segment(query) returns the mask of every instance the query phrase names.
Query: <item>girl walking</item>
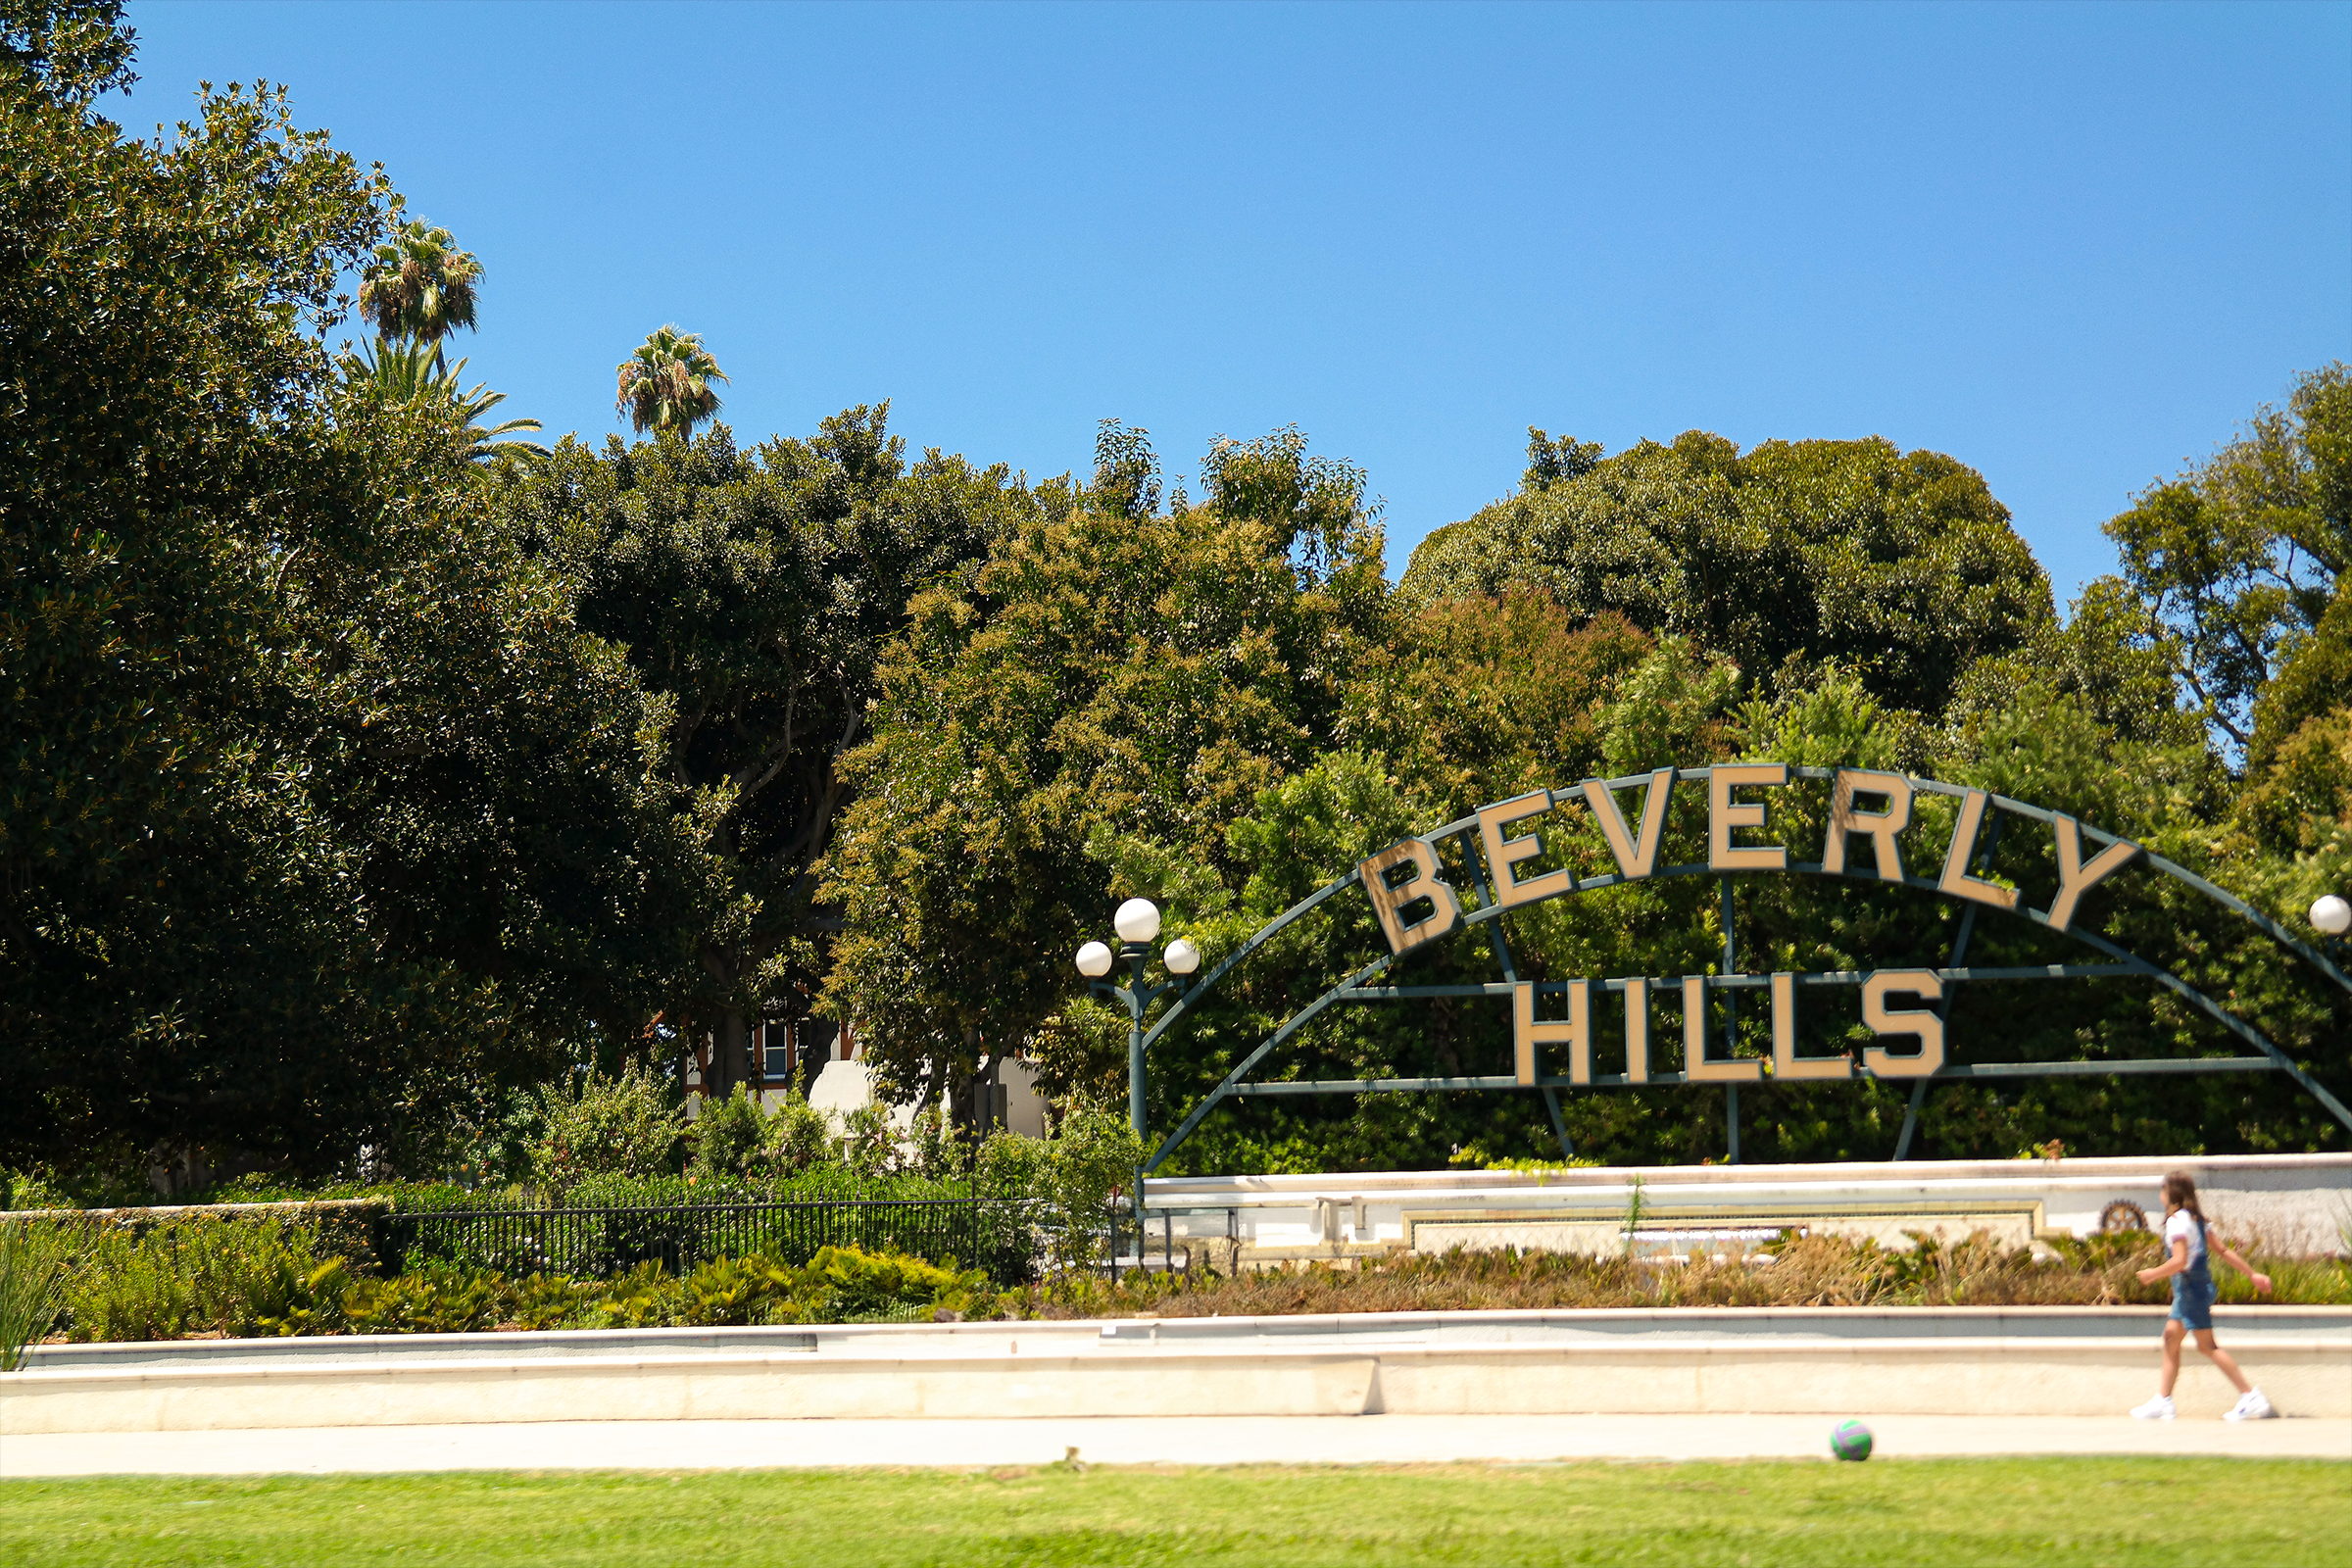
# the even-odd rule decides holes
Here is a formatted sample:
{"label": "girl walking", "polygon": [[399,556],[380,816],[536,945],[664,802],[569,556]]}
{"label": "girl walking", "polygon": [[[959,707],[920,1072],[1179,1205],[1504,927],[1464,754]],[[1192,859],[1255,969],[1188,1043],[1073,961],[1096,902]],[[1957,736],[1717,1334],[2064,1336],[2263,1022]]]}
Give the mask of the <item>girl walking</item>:
{"label": "girl walking", "polygon": [[[2233,1421],[2274,1417],[2277,1413],[2261,1391],[2250,1384],[2231,1355],[2216,1346],[2211,1316],[2217,1289],[2210,1267],[2207,1223],[2199,1206],[2192,1177],[2179,1170],[2164,1177],[2161,1190],[2167,1213],[2163,1233],[2170,1258],[2163,1264],[2136,1272],[2144,1285],[2169,1277],[2172,1282],[2172,1308],[2164,1329],[2161,1391],[2153,1399],[2132,1410],[2132,1417],[2170,1421],[2177,1415],[2173,1394],[2180,1368],[2182,1341],[2193,1332],[2198,1349],[2240,1390],[2240,1397],[2224,1418]],[[2268,1276],[2252,1269],[2233,1249],[2219,1243],[2220,1255],[2251,1280],[2259,1294],[2267,1294],[2273,1284]]]}

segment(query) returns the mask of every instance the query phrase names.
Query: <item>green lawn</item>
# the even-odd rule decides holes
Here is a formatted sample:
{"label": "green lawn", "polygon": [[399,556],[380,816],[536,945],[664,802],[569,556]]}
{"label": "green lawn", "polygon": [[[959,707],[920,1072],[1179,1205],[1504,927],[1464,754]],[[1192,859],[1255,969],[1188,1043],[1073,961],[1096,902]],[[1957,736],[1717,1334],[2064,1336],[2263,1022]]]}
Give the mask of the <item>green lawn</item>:
{"label": "green lawn", "polygon": [[2117,1458],[1423,1467],[662,1473],[491,1473],[345,1478],[116,1479],[0,1483],[0,1562],[49,1565],[482,1563],[715,1568],[740,1564],[938,1564],[946,1568],[1057,1564],[1429,1564],[1894,1565],[1933,1568],[1953,1564],[2285,1565],[2336,1560],[2352,1531],[2352,1466],[2323,1461]]}

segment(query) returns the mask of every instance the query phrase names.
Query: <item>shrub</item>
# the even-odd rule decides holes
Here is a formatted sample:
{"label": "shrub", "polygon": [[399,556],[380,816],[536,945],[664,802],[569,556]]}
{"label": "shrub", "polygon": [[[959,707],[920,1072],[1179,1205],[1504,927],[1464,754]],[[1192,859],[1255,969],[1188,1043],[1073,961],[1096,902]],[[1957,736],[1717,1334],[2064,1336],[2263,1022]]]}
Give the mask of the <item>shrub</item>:
{"label": "shrub", "polygon": [[76,1208],[84,1205],[74,1200],[73,1196],[40,1172],[13,1172],[0,1169],[0,1210],[34,1210]]}
{"label": "shrub", "polygon": [[656,1080],[641,1063],[631,1062],[616,1079],[589,1072],[572,1092],[560,1083],[541,1088],[539,1108],[546,1129],[531,1151],[532,1179],[549,1200],[561,1202],[586,1176],[616,1175],[641,1178],[677,1173],[681,1126],[665,1085]]}
{"label": "shrub", "polygon": [[975,1152],[967,1132],[941,1106],[935,1104],[921,1109],[915,1116],[907,1160],[914,1173],[934,1180],[956,1181],[972,1171]]}
{"label": "shrub", "polygon": [[510,1311],[515,1326],[527,1332],[557,1328],[573,1319],[597,1291],[597,1285],[535,1273],[513,1288]]}
{"label": "shrub", "polygon": [[976,1180],[981,1190],[994,1198],[1045,1200],[1051,1188],[1051,1143],[1004,1130],[988,1135],[978,1150],[975,1162]]}
{"label": "shrub", "polygon": [[834,1157],[842,1167],[861,1178],[875,1177],[895,1168],[899,1162],[898,1132],[888,1106],[876,1100],[851,1110],[844,1116],[842,1130],[834,1149]]}
{"label": "shrub", "polygon": [[506,1319],[512,1292],[504,1278],[494,1272],[448,1264],[427,1265],[385,1280],[361,1280],[351,1287],[343,1302],[343,1315],[354,1331],[365,1333],[461,1333],[491,1329]]}
{"label": "shrub", "polygon": [[699,1266],[683,1283],[685,1320],[699,1326],[741,1325],[762,1320],[767,1308],[789,1289],[792,1272],[767,1256],[717,1258]]}
{"label": "shrub", "polygon": [[71,1337],[76,1340],[126,1341],[172,1339],[203,1331],[239,1335],[323,1332],[339,1325],[340,1298],[348,1285],[351,1266],[341,1257],[321,1257],[316,1228],[270,1215],[250,1218],[193,1217],[151,1226],[91,1225],[74,1235],[66,1292]]}
{"label": "shrub", "polygon": [[1113,1198],[1130,1185],[1146,1152],[1122,1112],[1078,1102],[1069,1108],[1054,1139],[1041,1141],[1000,1131],[981,1146],[977,1167],[982,1190],[992,1197],[1031,1200],[1036,1205],[1056,1265],[1063,1270],[1086,1268],[1098,1260]]}
{"label": "shrub", "polygon": [[0,1373],[19,1369],[25,1349],[44,1339],[65,1306],[67,1249],[56,1225],[14,1222],[0,1226]]}
{"label": "shrub", "polygon": [[677,1318],[683,1299],[682,1288],[659,1261],[648,1261],[608,1283],[601,1298],[590,1302],[587,1310],[593,1326],[607,1328],[642,1328],[667,1326]]}
{"label": "shrub", "polygon": [[945,1309],[963,1313],[990,1292],[985,1274],[978,1270],[957,1270],[952,1261],[945,1267],[900,1253],[873,1254],[855,1248],[824,1248],[795,1274],[789,1291],[796,1322],[846,1322],[901,1320]]}
{"label": "shrub", "polygon": [[828,1118],[809,1103],[797,1086],[788,1093],[782,1105],[768,1118],[762,1129],[762,1146],[773,1170],[787,1177],[825,1164],[832,1156],[832,1132]]}
{"label": "shrub", "polygon": [[765,1125],[769,1119],[739,1083],[729,1097],[714,1103],[706,1099],[699,1116],[690,1124],[686,1135],[695,1150],[689,1170],[699,1178],[741,1178],[760,1174],[765,1161]]}

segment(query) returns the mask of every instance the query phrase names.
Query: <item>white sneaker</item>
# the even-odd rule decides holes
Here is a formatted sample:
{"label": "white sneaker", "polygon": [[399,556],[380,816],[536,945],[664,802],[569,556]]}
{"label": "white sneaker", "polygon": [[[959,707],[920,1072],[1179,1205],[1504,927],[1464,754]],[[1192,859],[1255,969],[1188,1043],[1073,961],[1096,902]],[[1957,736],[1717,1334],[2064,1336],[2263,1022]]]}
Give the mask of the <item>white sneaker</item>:
{"label": "white sneaker", "polygon": [[2276,1418],[2278,1413],[2260,1390],[2256,1388],[2245,1393],[2225,1415],[2224,1420],[2238,1421]]}
{"label": "white sneaker", "polygon": [[2147,1402],[2131,1410],[2131,1414],[2134,1419],[2149,1420],[2174,1420],[2177,1414],[2174,1398],[2160,1394]]}

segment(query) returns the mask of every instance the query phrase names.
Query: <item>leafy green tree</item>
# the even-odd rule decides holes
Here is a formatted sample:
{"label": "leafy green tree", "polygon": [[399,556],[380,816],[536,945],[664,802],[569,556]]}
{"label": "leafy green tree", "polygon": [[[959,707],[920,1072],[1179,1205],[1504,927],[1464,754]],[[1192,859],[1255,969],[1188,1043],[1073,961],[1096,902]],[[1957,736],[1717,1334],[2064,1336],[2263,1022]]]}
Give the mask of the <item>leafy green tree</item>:
{"label": "leafy green tree", "polygon": [[2148,643],[2163,651],[2202,714],[2234,753],[2253,740],[2255,704],[2283,658],[2315,632],[2341,577],[2352,568],[2352,368],[2338,362],[2300,375],[2284,409],[2266,407],[2215,457],[2134,498],[2134,506],[2105,525],[2122,554],[2123,577],[2146,607]]}
{"label": "leafy green tree", "polygon": [[386,341],[412,343],[429,348],[435,368],[441,366],[441,341],[455,330],[475,326],[481,265],[471,254],[457,249],[451,232],[414,219],[400,223],[373,252],[363,273],[359,310]]}
{"label": "leafy green tree", "polygon": [[2276,896],[2282,912],[2294,922],[2320,894],[2352,889],[2352,576],[2345,576],[2313,633],[2296,644],[2274,681],[2259,694],[2235,816],[2260,854],[2285,861]]}
{"label": "leafy green tree", "polygon": [[548,448],[521,437],[543,429],[538,419],[517,416],[485,426],[482,418],[507,397],[482,383],[463,390],[460,381],[467,360],[444,368],[438,350],[419,340],[391,343],[379,339],[374,348],[342,358],[340,365],[350,396],[397,410],[408,416],[436,424],[447,431],[459,457],[481,474],[502,464],[545,459]]}
{"label": "leafy green tree", "polygon": [[717,892],[697,923],[679,926],[694,953],[691,970],[662,1001],[665,1016],[715,1038],[710,1088],[719,1097],[747,1076],[750,1024],[805,1012],[837,918],[816,901],[814,869],[856,789],[842,760],[865,739],[877,662],[926,585],[966,575],[1032,504],[1004,467],[982,470],[934,451],[909,466],[882,409],[858,408],[826,420],[817,436],[739,451],[723,427],[696,441],[665,440],[594,452],[566,439],[544,465],[501,487],[495,502],[504,528],[531,558],[571,586],[576,624],[613,647],[662,709],[657,723],[664,781],[677,794],[676,820],[715,874]]}
{"label": "leafy green tree", "polygon": [[2077,698],[2100,729],[2116,739],[2136,744],[2195,746],[2205,729],[2196,707],[2183,703],[2169,651],[2150,636],[2147,608],[2124,579],[2108,574],[2086,584],[2062,624],[2054,620],[2039,626],[2024,648],[1979,660],[1963,675],[1945,718],[1963,725],[2007,707],[2021,688],[2034,686]]}
{"label": "leafy green tree", "polygon": [[1692,430],[1668,445],[1646,442],[1607,460],[1571,441],[1564,449],[1533,430],[1526,489],[1432,535],[1416,551],[1401,587],[1420,601],[1494,596],[1509,582],[1542,588],[1580,620],[1614,610],[1648,633],[1685,635],[1759,679],[1832,664],[1854,671],[1880,699],[1920,712],[1940,712],[1964,671],[1979,659],[2024,647],[2053,613],[2045,576],[1978,473],[1937,453],[1902,453],[1886,441],[1765,443],[1745,453],[1719,437]]}
{"label": "leafy green tree", "polygon": [[[1391,776],[1377,757],[1337,752],[1258,797],[1254,811],[1232,825],[1231,841],[1252,869],[1236,905],[1194,931],[1213,964],[1268,920],[1386,845],[1535,785],[1631,773],[1735,743],[1730,709],[1740,689],[1737,673],[1674,638],[1642,653],[1620,622],[1582,631],[1583,658],[1538,661],[1554,629],[1524,606],[1517,616],[1495,615],[1492,636],[1515,631],[1522,646],[1453,666],[1471,713],[1494,709],[1532,671],[1554,670],[1559,689],[1523,698],[1538,714],[1569,709],[1577,692],[1589,715],[1571,750],[1507,754],[1522,771],[1459,781],[1444,766],[1421,778]],[[1172,1170],[1441,1167],[1456,1147],[1557,1156],[1558,1139],[1538,1096],[1439,1093],[1250,1101],[1223,1107],[1176,1156]],[[1445,986],[1519,978],[1697,972],[1720,948],[1710,886],[1680,878],[1530,906],[1493,924],[1419,948],[1387,971],[1395,984]],[[1196,1014],[1159,1064],[1153,1125],[1165,1128],[1304,1003],[1387,950],[1361,895],[1334,899],[1253,955]],[[1394,1005],[1330,1008],[1259,1069],[1271,1076],[1305,1078],[1454,1077],[1508,1072],[1512,1056],[1509,1011],[1489,999],[1445,997]],[[1720,1124],[1689,1099],[1665,1092],[1572,1097],[1564,1109],[1578,1150],[1692,1159],[1720,1146]],[[1561,867],[1592,877],[1612,868],[1602,840],[1570,812],[1544,824],[1543,855],[1521,866],[1523,876]],[[1482,870],[1450,841],[1440,853],[1447,880],[1471,909],[1486,901]],[[1683,852],[1705,836],[1703,805],[1684,791],[1668,820],[1669,842]]]}
{"label": "leafy green tree", "polygon": [[1598,761],[1601,712],[1619,681],[1648,655],[1652,641],[1613,612],[1582,624],[1538,589],[1511,585],[1499,600],[1472,599],[1434,603],[1401,616],[1390,644],[1369,649],[1353,674],[1336,735],[1340,743],[1381,760],[1418,814],[1434,825],[1520,792],[1583,778]]}
{"label": "leafy green tree", "polygon": [[138,78],[130,68],[135,57],[135,32],[124,21],[122,0],[8,0],[0,6],[0,72],[15,72],[25,86],[64,106],[82,110],[96,97],[111,90],[128,91]]}
{"label": "leafy green tree", "polygon": [[1566,433],[1554,440],[1539,427],[1529,426],[1529,464],[1522,476],[1522,489],[1530,493],[1541,492],[1562,482],[1582,477],[1597,466],[1605,451],[1599,443],[1581,443]]}
{"label": "leafy green tree", "polygon": [[635,432],[666,432],[690,438],[695,426],[713,417],[721,403],[710,383],[728,381],[697,333],[682,334],[672,325],[663,325],[617,367],[616,412],[628,413]]}
{"label": "leafy green tree", "polygon": [[[0,201],[12,238],[0,257],[0,753],[10,781],[0,795],[0,1142],[48,1157],[111,1138],[298,1143],[314,1135],[322,1102],[375,1093],[358,1081],[358,1062],[382,1048],[380,1109],[403,1098],[404,1065],[457,1053],[464,990],[413,973],[407,998],[355,996],[342,976],[368,935],[313,915],[349,862],[278,785],[301,761],[242,721],[269,684],[272,578],[315,531],[349,514],[353,484],[331,458],[330,366],[318,336],[338,312],[334,283],[380,230],[383,187],[287,118],[281,97],[262,92],[207,94],[197,122],[155,144],[130,141],[86,111],[91,81],[66,79],[75,49],[18,33],[15,48],[48,64],[0,78]],[[101,7],[49,13],[102,27]]]}
{"label": "leafy green tree", "polygon": [[693,959],[675,937],[707,923],[705,864],[658,760],[661,726],[620,653],[575,626],[568,589],[490,527],[464,444],[435,421],[351,392],[324,342],[349,303],[334,290],[387,229],[390,190],[292,120],[278,92],[208,93],[177,135],[138,143],[87,112],[88,94],[18,72],[0,81],[0,199],[14,242],[0,249],[0,316],[24,327],[0,338],[0,676],[13,701],[0,706],[0,1146],[12,1159],[224,1170],[246,1161],[317,1173],[354,1161],[429,1162],[466,1115],[479,1122],[513,1083],[541,1076],[583,1031],[622,1049]]}
{"label": "leafy green tree", "polygon": [[891,1093],[906,1101],[948,1098],[982,1062],[1012,1051],[1078,990],[1067,955],[1102,926],[1117,884],[1109,861],[1131,841],[1210,890],[1243,877],[1224,831],[1263,788],[1311,761],[1340,719],[1347,672],[1387,627],[1378,529],[1364,510],[1360,473],[1308,456],[1297,431],[1217,446],[1202,466],[1206,504],[1176,513],[1146,510],[1157,473],[1125,430],[1105,425],[1093,487],[1047,484],[974,573],[941,583],[915,600],[908,628],[879,667],[871,735],[848,765],[859,794],[825,863],[825,896],[845,920],[827,994],[862,1016],[864,1050]]}

